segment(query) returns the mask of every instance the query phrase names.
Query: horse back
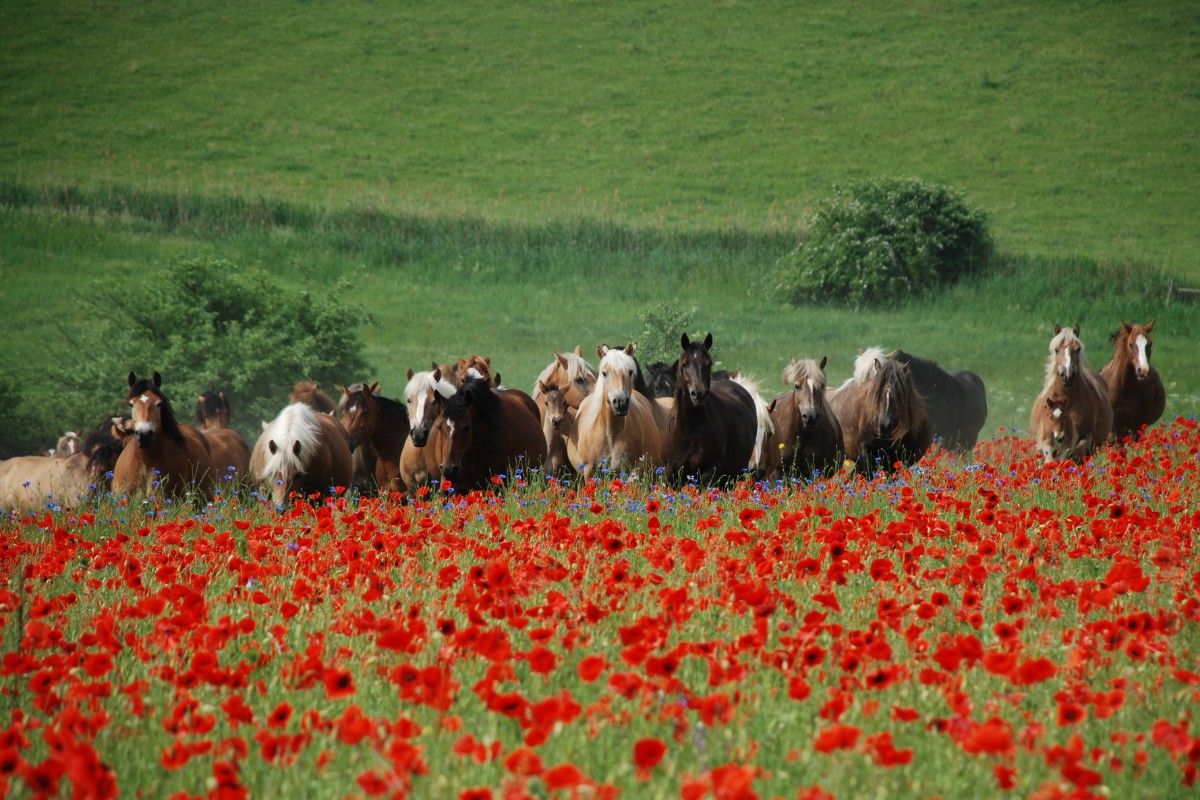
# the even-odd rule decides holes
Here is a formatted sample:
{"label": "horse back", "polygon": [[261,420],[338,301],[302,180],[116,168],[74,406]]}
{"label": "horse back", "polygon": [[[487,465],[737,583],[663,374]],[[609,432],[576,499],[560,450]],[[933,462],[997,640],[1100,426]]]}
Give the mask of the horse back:
{"label": "horse back", "polygon": [[251,455],[250,447],[245,440],[236,430],[229,428],[205,428],[200,431],[209,446],[213,470],[215,471],[218,481],[222,480],[230,473],[239,478],[247,474]]}

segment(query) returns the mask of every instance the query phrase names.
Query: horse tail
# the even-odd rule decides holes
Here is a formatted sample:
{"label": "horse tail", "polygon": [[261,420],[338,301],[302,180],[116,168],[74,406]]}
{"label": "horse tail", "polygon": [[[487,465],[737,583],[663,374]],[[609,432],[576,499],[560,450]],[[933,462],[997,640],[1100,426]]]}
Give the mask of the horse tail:
{"label": "horse tail", "polygon": [[731,380],[743,387],[749,394],[754,403],[756,420],[756,430],[755,441],[748,467],[754,470],[763,469],[765,462],[765,450],[768,443],[774,435],[775,427],[767,403],[763,397],[757,381],[746,376],[738,375]]}

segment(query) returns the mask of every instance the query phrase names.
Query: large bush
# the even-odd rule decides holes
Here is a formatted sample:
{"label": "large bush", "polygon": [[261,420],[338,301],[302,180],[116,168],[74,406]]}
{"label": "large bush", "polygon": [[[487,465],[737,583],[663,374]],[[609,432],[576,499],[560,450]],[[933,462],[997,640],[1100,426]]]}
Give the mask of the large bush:
{"label": "large bush", "polygon": [[790,299],[799,303],[839,303],[857,306],[894,304],[984,268],[992,250],[984,212],[968,205],[960,194],[946,187],[911,179],[880,178],[852,184],[819,203],[808,221],[808,238],[781,262],[781,282]]}
{"label": "large bush", "polygon": [[63,408],[57,411],[63,418],[92,420],[121,410],[130,370],[144,377],[158,370],[178,417],[189,422],[198,394],[213,388],[223,390],[232,404],[232,424],[249,437],[256,437],[261,420],[271,420],[287,402],[291,386],[299,379],[311,379],[326,387],[360,381],[369,374],[356,331],[367,317],[328,289],[294,286],[259,268],[247,268],[219,259],[185,260],[163,268],[152,280],[135,284],[98,285],[86,302],[85,316],[92,322],[84,341],[54,369]]}

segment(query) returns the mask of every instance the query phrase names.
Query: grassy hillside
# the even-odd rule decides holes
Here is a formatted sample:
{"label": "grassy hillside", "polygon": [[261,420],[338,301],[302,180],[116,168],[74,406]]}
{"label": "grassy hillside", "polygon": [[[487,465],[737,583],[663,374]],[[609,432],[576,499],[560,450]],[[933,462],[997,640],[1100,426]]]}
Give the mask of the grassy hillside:
{"label": "grassy hillside", "polygon": [[246,195],[264,193],[335,207],[370,201],[388,208],[529,222],[581,213],[643,224],[794,230],[801,213],[834,185],[882,172],[955,184],[993,214],[1000,248],[1016,252],[1147,263],[1179,274],[1199,277],[1197,219],[1200,215],[1195,122],[1200,116],[1200,10],[1185,2],[1094,3],[721,3],[496,4],[484,2],[372,4],[266,2],[141,4],[12,1],[0,8],[6,40],[0,59],[5,101],[0,110],[0,175],[30,183],[50,179]]}

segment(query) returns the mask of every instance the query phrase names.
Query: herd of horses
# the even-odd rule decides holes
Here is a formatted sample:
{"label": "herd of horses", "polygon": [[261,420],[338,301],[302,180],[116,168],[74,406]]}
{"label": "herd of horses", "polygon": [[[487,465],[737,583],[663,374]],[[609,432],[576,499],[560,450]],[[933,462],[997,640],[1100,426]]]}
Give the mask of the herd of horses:
{"label": "herd of horses", "polygon": [[[756,382],[736,373],[714,373],[711,334],[698,342],[683,333],[676,363],[640,366],[636,345],[597,348],[598,367],[591,366],[580,349],[559,355],[538,375],[532,394],[502,386],[487,357],[474,356],[409,374],[403,402],[382,396],[379,383],[339,386],[337,402],[310,381],[296,383],[286,406],[263,430],[252,448],[229,424],[229,403],[219,390],[199,396],[192,426],[179,420],[156,372],[149,379],[128,374],[127,416],[113,418],[109,434],[62,440],[55,456],[32,456],[0,462],[0,509],[42,508],[49,498],[68,502],[108,484],[116,496],[179,497],[191,492],[210,498],[227,482],[249,475],[261,494],[280,506],[292,498],[347,487],[414,494],[436,489],[464,492],[492,487],[520,469],[537,469],[561,481],[605,471],[639,471],[667,482],[725,483],[747,475],[769,480],[830,476],[849,464],[861,475],[915,464],[934,442],[956,453],[971,453],[987,416],[986,388],[976,372],[944,370],[931,360],[875,347],[859,352],[852,377],[836,389],[826,385],[826,359],[791,359],[782,376],[786,390],[767,401]],[[1030,427],[1038,452],[1047,460],[1083,460],[1105,443],[1138,435],[1164,413],[1166,391],[1150,361],[1152,322],[1142,326],[1124,322],[1112,336],[1113,357],[1099,373],[1089,368],[1078,328],[1054,328],[1042,391],[1032,405]]]}

